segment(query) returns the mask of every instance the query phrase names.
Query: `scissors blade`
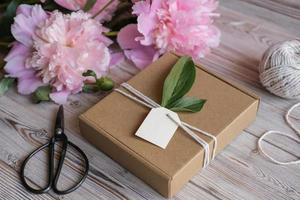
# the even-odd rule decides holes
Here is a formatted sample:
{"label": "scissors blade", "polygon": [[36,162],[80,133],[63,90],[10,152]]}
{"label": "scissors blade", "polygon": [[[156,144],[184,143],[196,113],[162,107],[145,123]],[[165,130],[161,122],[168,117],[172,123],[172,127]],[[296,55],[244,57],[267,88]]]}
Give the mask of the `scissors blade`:
{"label": "scissors blade", "polygon": [[56,119],[55,128],[56,131],[60,129],[62,133],[64,130],[64,114],[63,107],[64,106],[60,105],[59,110],[58,110]]}

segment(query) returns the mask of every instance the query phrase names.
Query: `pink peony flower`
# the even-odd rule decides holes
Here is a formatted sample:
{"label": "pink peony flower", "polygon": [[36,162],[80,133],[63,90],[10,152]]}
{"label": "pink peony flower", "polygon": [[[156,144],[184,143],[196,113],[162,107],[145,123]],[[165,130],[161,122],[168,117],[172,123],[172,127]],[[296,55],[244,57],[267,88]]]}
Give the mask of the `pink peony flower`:
{"label": "pink peony flower", "polygon": [[[81,9],[84,8],[85,4],[86,4],[87,0],[55,0],[56,3],[63,7],[73,11],[76,11]],[[96,19],[102,21],[100,22],[109,21],[112,17],[112,16],[116,9],[119,3],[119,1],[118,0],[114,0],[109,6],[98,15],[97,14]],[[89,12],[92,15],[94,15],[106,5],[111,0],[96,0],[96,2],[92,8]]]}
{"label": "pink peony flower", "polygon": [[[134,58],[139,57],[140,51],[144,48],[148,52],[152,53],[142,53],[148,55],[142,64],[143,65],[136,65],[141,68],[148,65],[153,61],[153,57],[157,58],[156,54],[160,55],[168,51],[173,51],[183,55],[188,55],[197,61],[209,52],[212,47],[217,47],[219,43],[220,33],[219,29],[213,25],[213,17],[219,15],[213,12],[217,7],[217,2],[214,0],[147,0],[143,1],[136,1],[133,7],[133,13],[137,15],[137,26],[128,25],[121,30],[118,36],[118,41],[122,49],[125,49],[125,55],[135,63]],[[131,47],[124,45],[129,43],[129,38],[135,46]],[[128,50],[130,50],[130,54],[128,56]],[[124,36],[125,31],[127,36]],[[149,48],[153,49],[150,52]]]}
{"label": "pink peony flower", "polygon": [[18,91],[22,94],[29,94],[35,91],[39,86],[50,84],[53,88],[53,93],[50,94],[50,98],[57,103],[64,103],[70,93],[76,93],[80,92],[86,78],[81,74],[89,69],[94,71],[99,77],[103,75],[107,72],[110,61],[110,54],[107,46],[113,42],[101,34],[107,30],[97,21],[91,18],[90,14],[84,13],[80,11],[69,14],[63,14],[57,11],[48,14],[38,5],[33,6],[25,5],[20,5],[17,11],[17,15],[11,29],[12,33],[16,40],[12,49],[5,59],[6,63],[5,69],[9,76],[18,78]]}

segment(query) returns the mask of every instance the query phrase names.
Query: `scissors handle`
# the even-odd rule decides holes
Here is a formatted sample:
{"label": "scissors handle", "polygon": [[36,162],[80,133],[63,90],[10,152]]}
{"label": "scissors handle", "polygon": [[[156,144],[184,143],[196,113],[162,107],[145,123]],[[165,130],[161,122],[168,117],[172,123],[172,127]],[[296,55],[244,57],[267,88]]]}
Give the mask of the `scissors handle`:
{"label": "scissors handle", "polygon": [[[52,144],[53,146],[53,142],[51,139],[51,141],[45,144],[38,148],[27,157],[23,162],[21,168],[21,181],[25,188],[31,192],[36,194],[40,194],[48,192],[51,188],[53,179],[53,170],[54,162],[53,164],[54,152],[54,148],[51,148]],[[25,168],[30,159],[36,155],[39,152],[43,150],[48,147],[49,147],[48,168],[48,182],[46,186],[44,188],[38,189],[33,188],[29,185],[28,184],[25,179]]]}
{"label": "scissors handle", "polygon": [[[81,178],[78,182],[68,189],[64,190],[59,190],[57,187],[57,185],[61,170],[63,165],[64,159],[62,159],[60,158],[57,170],[55,176],[52,186],[53,191],[57,194],[64,195],[62,194],[67,194],[74,191],[75,190],[81,186],[81,185],[85,180],[88,174],[89,168],[89,162],[87,157],[83,151],[77,146],[71,142],[69,140],[67,143],[67,146],[70,146],[74,148],[81,156],[84,160],[85,165],[85,169]],[[68,148],[64,148],[63,153],[65,158],[66,149]]]}
{"label": "scissors handle", "polygon": [[[67,138],[59,138],[53,137],[50,142],[47,143],[38,148],[29,155],[23,162],[21,168],[21,181],[25,188],[31,192],[36,194],[40,194],[48,192],[51,188],[56,193],[61,195],[70,193],[71,192],[77,189],[83,183],[86,178],[88,174],[89,166],[88,158],[80,148],[71,142],[68,141]],[[66,152],[69,145],[75,149],[81,156],[84,160],[85,164],[85,169],[83,175],[79,181],[69,189],[63,190],[58,189],[57,185],[61,171],[62,168],[64,163]],[[49,148],[48,157],[49,161],[48,172],[48,181],[47,185],[43,188],[39,189],[36,189],[32,187],[26,182],[25,175],[25,168],[29,160],[39,152],[45,149]],[[62,149],[60,155],[56,172],[54,172],[54,151],[55,143],[61,141],[63,142]]]}

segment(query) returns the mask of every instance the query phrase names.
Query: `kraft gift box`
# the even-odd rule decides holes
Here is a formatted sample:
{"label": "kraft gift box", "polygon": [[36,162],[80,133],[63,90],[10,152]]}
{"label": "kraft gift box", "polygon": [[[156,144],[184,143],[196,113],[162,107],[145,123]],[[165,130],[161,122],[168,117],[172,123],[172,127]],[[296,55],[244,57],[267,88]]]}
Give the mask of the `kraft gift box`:
{"label": "kraft gift box", "polygon": [[[135,133],[149,112],[149,108],[142,105],[115,91],[107,96],[80,116],[80,129],[82,134],[88,141],[152,187],[161,194],[166,197],[171,197],[175,194],[203,167],[204,148],[196,142],[182,130],[178,128],[165,150],[136,136]],[[227,145],[245,128],[255,119],[259,103],[259,98],[248,91],[227,81],[204,69],[200,66],[196,66],[196,80],[191,90],[186,96],[195,96],[207,100],[202,110],[196,113],[179,113],[180,119],[196,127],[211,133],[216,137],[218,141],[216,149],[216,153],[220,152]],[[161,101],[163,83],[171,68],[175,64],[179,57],[170,53],[163,56],[131,79],[127,82],[132,86],[157,102]],[[213,144],[213,139],[197,133],[202,138],[207,141],[212,152]]]}

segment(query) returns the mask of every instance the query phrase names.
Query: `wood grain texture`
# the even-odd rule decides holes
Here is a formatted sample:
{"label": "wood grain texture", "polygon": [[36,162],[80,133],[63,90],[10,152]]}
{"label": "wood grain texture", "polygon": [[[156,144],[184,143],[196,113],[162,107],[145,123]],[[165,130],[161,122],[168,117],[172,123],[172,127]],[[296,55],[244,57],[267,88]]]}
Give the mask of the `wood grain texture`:
{"label": "wood grain texture", "polygon": [[[200,62],[208,69],[253,91],[261,97],[261,104],[256,121],[249,127],[225,149],[215,159],[208,167],[197,174],[173,199],[180,200],[206,199],[208,200],[237,199],[257,200],[262,199],[278,199],[295,200],[300,199],[300,166],[279,166],[269,162],[257,152],[256,145],[258,137],[266,130],[273,129],[294,133],[284,122],[283,115],[288,108],[297,101],[287,100],[274,96],[263,89],[259,82],[257,67],[263,52],[272,44],[279,41],[299,37],[300,31],[300,2],[295,0],[221,0],[219,10],[221,17],[216,21],[222,32],[221,46]],[[32,104],[28,97],[21,96],[13,89],[0,99],[0,199],[76,199],[163,199],[159,194],[101,152],[96,149],[83,139],[79,131],[77,116],[106,95],[105,93],[73,95],[65,107],[66,129],[69,139],[85,151],[90,161],[91,167],[87,180],[80,189],[68,195],[58,196],[51,192],[44,195],[31,195],[21,186],[18,175],[20,168],[20,164],[28,153],[45,142],[52,136],[53,122],[57,106],[51,103],[45,103],[37,105]],[[265,144],[266,148],[280,159],[285,160],[300,158],[300,145],[283,138],[271,136]],[[47,164],[41,153],[27,170],[28,180],[34,185],[42,185],[45,181],[43,170]],[[67,155],[66,166],[63,170],[61,183],[71,184],[81,170],[73,151]],[[129,63],[125,62],[111,72],[112,77],[119,83],[128,79],[139,71]],[[300,110],[296,110],[292,115],[293,120],[300,122]]]}
{"label": "wood grain texture", "polygon": [[19,182],[19,176],[15,170],[5,163],[1,161],[0,162],[0,178],[1,176],[0,183],[0,199],[12,199],[23,200],[27,199],[28,200],[39,200],[37,199],[44,200],[56,200],[51,195],[47,194],[39,195],[40,196],[30,194],[29,192],[25,191],[23,187]]}

